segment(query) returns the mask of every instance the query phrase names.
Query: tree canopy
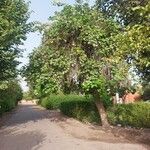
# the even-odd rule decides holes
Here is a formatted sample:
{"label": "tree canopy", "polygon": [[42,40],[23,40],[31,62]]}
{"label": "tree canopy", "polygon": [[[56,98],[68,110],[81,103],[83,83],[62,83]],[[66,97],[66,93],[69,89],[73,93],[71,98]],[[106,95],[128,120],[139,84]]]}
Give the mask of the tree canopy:
{"label": "tree canopy", "polygon": [[150,38],[149,40],[150,34],[150,15],[149,17],[150,11],[150,2],[147,0],[119,0],[121,1],[115,0],[97,0],[97,5],[98,7],[106,16],[111,18],[115,21],[119,22],[122,26],[122,32],[119,33],[118,37],[115,41],[116,44],[117,42],[117,49],[118,55],[122,58],[120,59],[125,59],[134,66],[135,70],[139,76],[141,76],[143,80],[145,80],[149,82],[150,78],[150,48]]}
{"label": "tree canopy", "polygon": [[27,39],[26,38],[26,34],[30,32],[31,30],[31,23],[27,23],[27,21],[29,18],[28,4],[23,1],[25,0],[1,0],[0,3],[0,81],[8,80],[8,79],[16,77],[17,72],[16,67],[18,65],[18,61],[16,60],[20,55],[21,50],[17,47],[21,44],[23,44],[23,40]]}
{"label": "tree canopy", "polygon": [[[114,19],[121,24],[126,26],[128,25],[132,25],[140,23],[145,19],[141,14],[141,10],[140,12],[137,8],[143,8],[147,6],[149,2],[149,0],[96,0],[96,6],[108,17],[110,17]],[[136,7],[136,12],[135,10]],[[147,14],[148,16],[148,13]]]}
{"label": "tree canopy", "polygon": [[18,74],[17,66],[19,63],[16,59],[21,56],[22,51],[19,47],[19,45],[22,45],[24,40],[26,40],[26,34],[30,32],[33,24],[32,23],[28,23],[29,16],[30,14],[28,10],[28,3],[27,3],[23,0],[0,0],[0,113],[2,113],[10,110],[14,108],[18,102],[18,101],[22,99],[22,90],[18,80],[16,79]]}
{"label": "tree canopy", "polygon": [[[32,85],[36,90],[36,92],[38,88],[39,94],[41,91],[50,92],[55,92],[58,90],[62,90],[67,93],[75,91],[82,91],[82,83],[92,77],[97,77],[106,73],[108,78],[112,78],[115,80],[122,80],[122,78],[118,73],[117,69],[121,70],[118,62],[113,60],[111,57],[115,50],[113,46],[113,38],[117,35],[120,28],[118,25],[111,20],[104,17],[102,13],[91,7],[86,4],[78,4],[74,6],[66,5],[62,11],[51,18],[51,24],[46,27],[44,31],[42,45],[30,55],[30,63],[26,68],[25,75]],[[125,65],[122,60],[121,65]],[[127,71],[124,67],[124,72]],[[111,75],[109,74],[111,69]]]}

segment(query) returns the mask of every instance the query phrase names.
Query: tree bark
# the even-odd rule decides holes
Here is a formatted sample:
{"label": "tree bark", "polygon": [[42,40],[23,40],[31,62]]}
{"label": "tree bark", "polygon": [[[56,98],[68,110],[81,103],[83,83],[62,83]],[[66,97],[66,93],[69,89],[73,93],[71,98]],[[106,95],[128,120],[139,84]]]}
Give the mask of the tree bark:
{"label": "tree bark", "polygon": [[105,109],[103,103],[100,99],[99,99],[95,101],[96,106],[98,110],[101,120],[101,123],[103,127],[109,127],[110,126],[108,122],[106,110]]}

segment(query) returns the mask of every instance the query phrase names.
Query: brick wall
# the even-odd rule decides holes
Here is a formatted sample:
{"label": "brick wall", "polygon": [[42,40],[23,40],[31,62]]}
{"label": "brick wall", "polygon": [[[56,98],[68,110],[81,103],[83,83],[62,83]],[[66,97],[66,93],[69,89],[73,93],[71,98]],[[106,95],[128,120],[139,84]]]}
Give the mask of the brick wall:
{"label": "brick wall", "polygon": [[137,92],[133,94],[132,93],[128,93],[126,94],[122,97],[123,101],[123,103],[128,104],[129,103],[133,103],[137,101],[140,101],[141,97],[141,95]]}

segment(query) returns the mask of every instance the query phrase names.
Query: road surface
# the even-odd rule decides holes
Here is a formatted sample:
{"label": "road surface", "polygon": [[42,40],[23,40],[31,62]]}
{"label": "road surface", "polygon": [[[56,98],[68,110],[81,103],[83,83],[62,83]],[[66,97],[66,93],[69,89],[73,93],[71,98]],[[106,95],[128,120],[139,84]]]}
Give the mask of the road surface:
{"label": "road surface", "polygon": [[[31,103],[24,103],[19,105],[17,109],[10,114],[3,117],[2,122],[3,120],[3,124],[0,130],[0,150],[149,150],[145,145],[137,144],[130,143],[125,140],[110,138],[103,133],[102,132],[102,137],[99,132],[92,129],[88,129],[83,125],[77,126],[81,123],[73,123],[72,121],[68,121],[65,117],[61,116],[55,112],[51,112],[44,109]],[[95,134],[97,137],[99,134],[99,140],[95,140],[91,138],[95,132]],[[90,131],[93,132],[90,137]],[[98,135],[96,133],[99,133]]]}

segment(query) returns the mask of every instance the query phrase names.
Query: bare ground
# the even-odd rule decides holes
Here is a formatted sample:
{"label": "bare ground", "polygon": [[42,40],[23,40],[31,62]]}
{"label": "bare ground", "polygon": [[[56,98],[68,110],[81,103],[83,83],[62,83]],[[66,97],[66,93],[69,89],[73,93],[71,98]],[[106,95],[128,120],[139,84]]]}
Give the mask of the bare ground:
{"label": "bare ground", "polygon": [[109,129],[104,129],[100,127],[82,123],[74,119],[68,118],[64,116],[58,111],[48,111],[32,103],[28,102],[24,102],[19,105],[17,109],[3,116],[0,120],[1,124],[0,133],[0,150],[62,150],[60,149],[69,150],[150,150],[150,129],[143,129],[139,130],[127,128],[127,129],[119,127],[112,127]]}

